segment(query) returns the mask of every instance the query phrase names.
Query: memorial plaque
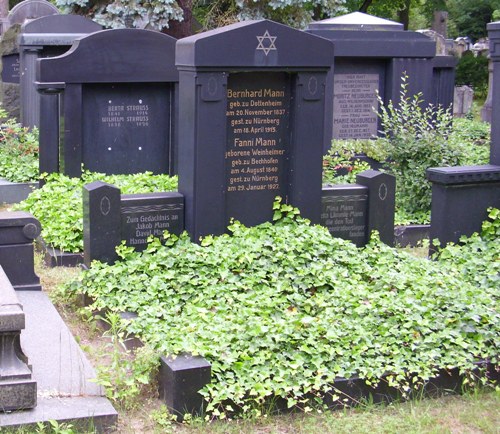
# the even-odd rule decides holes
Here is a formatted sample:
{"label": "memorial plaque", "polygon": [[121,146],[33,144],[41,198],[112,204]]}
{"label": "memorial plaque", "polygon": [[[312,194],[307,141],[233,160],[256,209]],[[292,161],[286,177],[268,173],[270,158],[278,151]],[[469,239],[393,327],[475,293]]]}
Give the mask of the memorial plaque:
{"label": "memorial plaque", "polygon": [[272,219],[272,204],[276,196],[286,197],[287,193],[287,180],[290,110],[290,80],[288,74],[281,72],[269,73],[249,73],[231,74],[228,79],[227,90],[227,139],[225,156],[226,178],[226,214],[228,222],[232,217],[247,225],[255,225]]}
{"label": "memorial plaque", "polygon": [[11,54],[9,55],[2,56],[2,82],[7,83],[12,83],[19,84],[20,80],[20,71],[19,54]]}
{"label": "memorial plaque", "polygon": [[378,111],[377,91],[379,91],[379,74],[371,74],[355,73],[343,74],[334,74],[334,93],[333,116],[333,139],[365,139],[377,136],[378,131],[378,117],[376,112]]}
{"label": "memorial plaque", "polygon": [[85,85],[83,89],[83,164],[88,170],[110,174],[129,174],[150,171],[156,174],[169,172],[170,123],[170,104],[171,86],[167,84],[149,84],[93,84]]}
{"label": "memorial plaque", "polygon": [[177,193],[152,193],[148,194],[144,194],[122,195],[121,204],[121,239],[125,241],[127,245],[135,248],[140,251],[145,249],[147,245],[147,239],[151,236],[162,238],[165,231],[178,235],[184,230],[184,207],[183,196]]}
{"label": "memorial plaque", "polygon": [[367,212],[368,190],[366,186],[355,185],[341,185],[323,189],[321,221],[323,226],[327,227],[332,236],[351,241],[359,247],[365,245],[367,241],[367,229],[368,217]]}

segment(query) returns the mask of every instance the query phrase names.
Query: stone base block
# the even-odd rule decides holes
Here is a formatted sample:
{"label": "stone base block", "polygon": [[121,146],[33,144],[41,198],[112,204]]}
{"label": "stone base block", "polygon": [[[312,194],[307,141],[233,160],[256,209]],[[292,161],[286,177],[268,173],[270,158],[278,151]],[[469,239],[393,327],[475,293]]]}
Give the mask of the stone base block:
{"label": "stone base block", "polygon": [[37,403],[37,382],[34,380],[14,380],[8,381],[0,381],[0,411],[9,411],[29,409],[36,407]]}
{"label": "stone base block", "polygon": [[170,412],[180,418],[185,414],[201,414],[203,410],[203,401],[202,397],[198,392],[207,384],[211,382],[211,365],[203,358],[198,356],[184,355],[180,355],[174,358],[161,356],[161,360],[159,385],[160,391],[160,398],[164,400]]}

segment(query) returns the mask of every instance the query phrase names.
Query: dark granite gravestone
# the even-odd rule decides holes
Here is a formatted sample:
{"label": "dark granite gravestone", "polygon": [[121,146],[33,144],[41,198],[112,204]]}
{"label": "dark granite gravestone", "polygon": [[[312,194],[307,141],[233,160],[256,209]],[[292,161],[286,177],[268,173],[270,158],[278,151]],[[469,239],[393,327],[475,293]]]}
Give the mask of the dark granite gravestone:
{"label": "dark granite gravestone", "polygon": [[41,230],[40,223],[30,213],[19,211],[14,212],[0,212],[0,263],[11,283],[16,290],[41,290],[40,281],[34,270],[34,253],[33,240],[39,235]]}
{"label": "dark granite gravestone", "polygon": [[0,264],[0,412],[30,409],[37,405],[37,382],[32,379],[32,372],[28,363],[28,359],[21,348],[20,335],[25,326],[25,315],[22,307],[10,282]]}
{"label": "dark granite gravestone", "polygon": [[18,37],[21,30],[21,25],[27,20],[31,20],[49,15],[59,14],[58,9],[48,1],[44,0],[25,0],[14,6],[10,12],[6,20],[5,26],[2,30],[2,37],[0,43],[0,50],[1,72],[2,80],[0,92],[0,102],[11,118],[18,120],[20,119],[20,75],[19,44]]}
{"label": "dark granite gravestone", "polygon": [[[109,174],[134,173],[149,171],[156,173],[174,173],[175,123],[176,125],[176,84],[178,80],[178,73],[174,65],[175,39],[159,32],[134,29],[120,29],[97,32],[77,41],[68,53],[58,57],[39,60],[37,74],[38,88],[42,95],[42,115],[40,127],[40,171],[50,173],[62,170],[69,176],[80,176],[82,164],[88,169]],[[61,109],[63,128],[59,129],[59,109]]]}
{"label": "dark granite gravestone", "polygon": [[[432,183],[432,198],[430,240],[438,239],[441,247],[450,242],[458,242],[461,236],[469,236],[476,232],[480,232],[482,223],[488,216],[487,208],[492,207],[500,208],[500,122],[491,122],[491,131],[490,165],[472,166],[433,168],[427,169],[427,177]],[[490,58],[493,66],[492,81],[492,119],[500,119],[500,22],[494,22],[487,25],[490,42]],[[436,246],[431,246],[432,252]]]}
{"label": "dark granite gravestone", "polygon": [[185,196],[186,215],[186,229],[195,241],[203,235],[224,233],[231,218],[236,218],[248,225],[256,225],[272,218],[272,202],[279,194],[287,202],[299,208],[304,216],[319,223],[321,208],[321,182],[322,146],[324,139],[324,89],[326,74],[333,61],[333,50],[330,42],[267,20],[242,22],[177,41],[176,64],[179,70],[179,108],[182,121],[179,127],[179,192]]}
{"label": "dark granite gravestone", "polygon": [[395,176],[373,170],[368,170],[357,175],[356,184],[351,184],[328,186],[324,186],[322,192],[322,203],[321,224],[326,227],[333,236],[352,241],[358,247],[365,245],[373,231],[378,231],[381,241],[390,246],[394,244],[395,183]]}
{"label": "dark granite gravestone", "polygon": [[21,107],[21,123],[27,127],[39,126],[40,106],[40,97],[34,85],[37,59],[57,56],[67,51],[75,40],[90,33],[102,30],[102,26],[80,15],[50,15],[26,22],[22,25],[19,40],[20,68],[22,72],[20,81]]}
{"label": "dark granite gravestone", "polygon": [[202,415],[204,402],[202,395],[198,393],[203,387],[211,382],[211,366],[202,356],[180,355],[174,357],[168,357],[162,356],[160,359],[160,382],[159,386],[160,398],[165,402],[168,409],[171,413],[181,420],[185,414]]}
{"label": "dark granite gravestone", "polygon": [[184,201],[181,194],[173,192],[164,192],[140,194],[121,195],[118,187],[98,181],[85,185],[83,191],[84,262],[88,268],[93,260],[98,260],[102,262],[112,263],[117,259],[116,248],[124,239],[126,245],[141,251],[147,247],[147,239],[152,236],[162,239],[165,231],[178,235],[184,231]]}
{"label": "dark granite gravestone", "polygon": [[367,228],[368,216],[367,210],[368,198],[368,188],[357,184],[349,184],[347,185],[338,185],[323,188],[322,207],[322,212],[321,217],[323,226],[327,227],[332,236],[352,241],[358,247],[366,245],[368,236]]}
{"label": "dark granite gravestone", "polygon": [[378,110],[377,92],[386,104],[391,100],[396,103],[400,100],[401,78],[404,74],[408,75],[408,94],[412,95],[422,92],[425,102],[449,108],[453,101],[454,70],[455,60],[450,56],[436,56],[435,42],[426,36],[416,32],[404,31],[402,24],[357,12],[348,15],[311,23],[306,32],[332,40],[335,47],[335,64],[328,76],[326,91],[327,103],[325,114],[325,122],[330,133],[324,143],[325,152],[331,147],[331,139],[364,139],[377,136],[380,129],[379,120],[374,110]]}

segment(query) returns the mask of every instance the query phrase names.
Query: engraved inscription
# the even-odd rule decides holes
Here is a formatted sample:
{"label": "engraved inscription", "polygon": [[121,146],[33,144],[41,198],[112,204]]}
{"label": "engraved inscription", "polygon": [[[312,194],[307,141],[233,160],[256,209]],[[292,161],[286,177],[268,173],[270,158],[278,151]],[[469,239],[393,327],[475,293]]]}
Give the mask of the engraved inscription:
{"label": "engraved inscription", "polygon": [[350,240],[358,245],[364,244],[366,237],[366,217],[367,195],[354,195],[350,196],[323,196],[322,201],[322,206],[321,221],[323,226],[327,227],[332,236],[338,237],[343,239]]}
{"label": "engraved inscription", "polygon": [[135,247],[139,250],[144,249],[147,244],[147,239],[151,236],[162,238],[165,230],[179,235],[183,228],[183,216],[184,208],[182,204],[158,204],[156,205],[146,205],[128,206],[122,207],[121,229],[122,237],[128,246]]}
{"label": "engraved inscription", "polygon": [[333,119],[333,138],[338,139],[346,139],[350,138],[363,139],[370,138],[377,135],[378,117],[376,113],[378,109],[377,92],[379,88],[379,74],[336,74],[334,77],[334,96]]}
{"label": "engraved inscription", "polygon": [[227,218],[233,217],[250,226],[261,223],[272,218],[272,202],[276,196],[287,197],[287,163],[288,155],[290,107],[290,82],[288,74],[281,73],[247,73],[233,74],[228,77],[227,91],[225,172],[226,176],[225,189]]}
{"label": "engraved inscription", "polygon": [[110,128],[114,127],[118,128],[123,126],[126,124],[136,127],[149,127],[149,104],[144,103],[142,99],[139,99],[128,104],[111,100],[108,100],[107,111],[105,115],[100,118],[101,123]]}

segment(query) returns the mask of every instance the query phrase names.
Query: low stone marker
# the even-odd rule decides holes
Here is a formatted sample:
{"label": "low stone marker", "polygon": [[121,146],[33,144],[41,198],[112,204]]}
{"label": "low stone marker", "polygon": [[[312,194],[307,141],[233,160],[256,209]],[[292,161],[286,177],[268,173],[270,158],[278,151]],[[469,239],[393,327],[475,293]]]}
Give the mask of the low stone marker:
{"label": "low stone marker", "polygon": [[0,267],[0,411],[12,411],[33,408],[37,405],[37,382],[32,379],[32,372],[28,360],[21,347],[20,338],[21,332],[25,327],[25,316],[23,309],[9,280],[1,266]]}
{"label": "low stone marker", "polygon": [[[500,122],[491,122],[491,131],[490,164],[479,166],[468,166],[431,168],[427,170],[427,177],[432,183],[432,198],[430,240],[439,239],[440,246],[444,246],[450,242],[458,242],[461,236],[469,236],[476,232],[480,232],[482,223],[488,217],[487,208],[492,207],[500,208]],[[492,119],[500,119],[500,21],[492,23],[487,25],[490,42],[490,58],[493,66],[492,77]],[[431,246],[432,252],[436,246]]]}
{"label": "low stone marker", "polygon": [[33,241],[40,235],[41,227],[39,221],[29,213],[21,211],[14,212],[0,212],[0,263],[9,279],[13,287],[17,290],[41,290],[40,281],[34,270],[34,252]]}
{"label": "low stone marker", "polygon": [[364,245],[368,242],[371,232],[375,230],[379,232],[380,239],[385,243],[392,246],[394,242],[395,183],[394,176],[373,170],[368,170],[357,175],[357,184],[338,185],[323,187],[322,194],[322,205],[321,224],[329,229],[331,235],[351,241],[359,247]]}
{"label": "low stone marker", "polygon": [[127,246],[133,247],[140,251],[145,249],[147,245],[147,240],[150,236],[161,237],[166,230],[178,236],[184,229],[184,200],[181,194],[174,192],[162,192],[142,194],[121,195],[120,189],[115,186],[98,181],[85,185],[83,190],[84,236],[84,262],[87,267],[95,260],[111,263],[117,259],[115,249],[124,239]]}
{"label": "low stone marker", "polygon": [[203,408],[204,404],[203,397],[198,392],[207,384],[211,383],[211,365],[203,357],[188,355],[179,355],[175,357],[168,357],[162,356],[160,359],[160,382],[159,386],[160,398],[165,402],[168,409],[172,414],[180,418],[186,414],[191,414],[198,415],[203,414]]}

